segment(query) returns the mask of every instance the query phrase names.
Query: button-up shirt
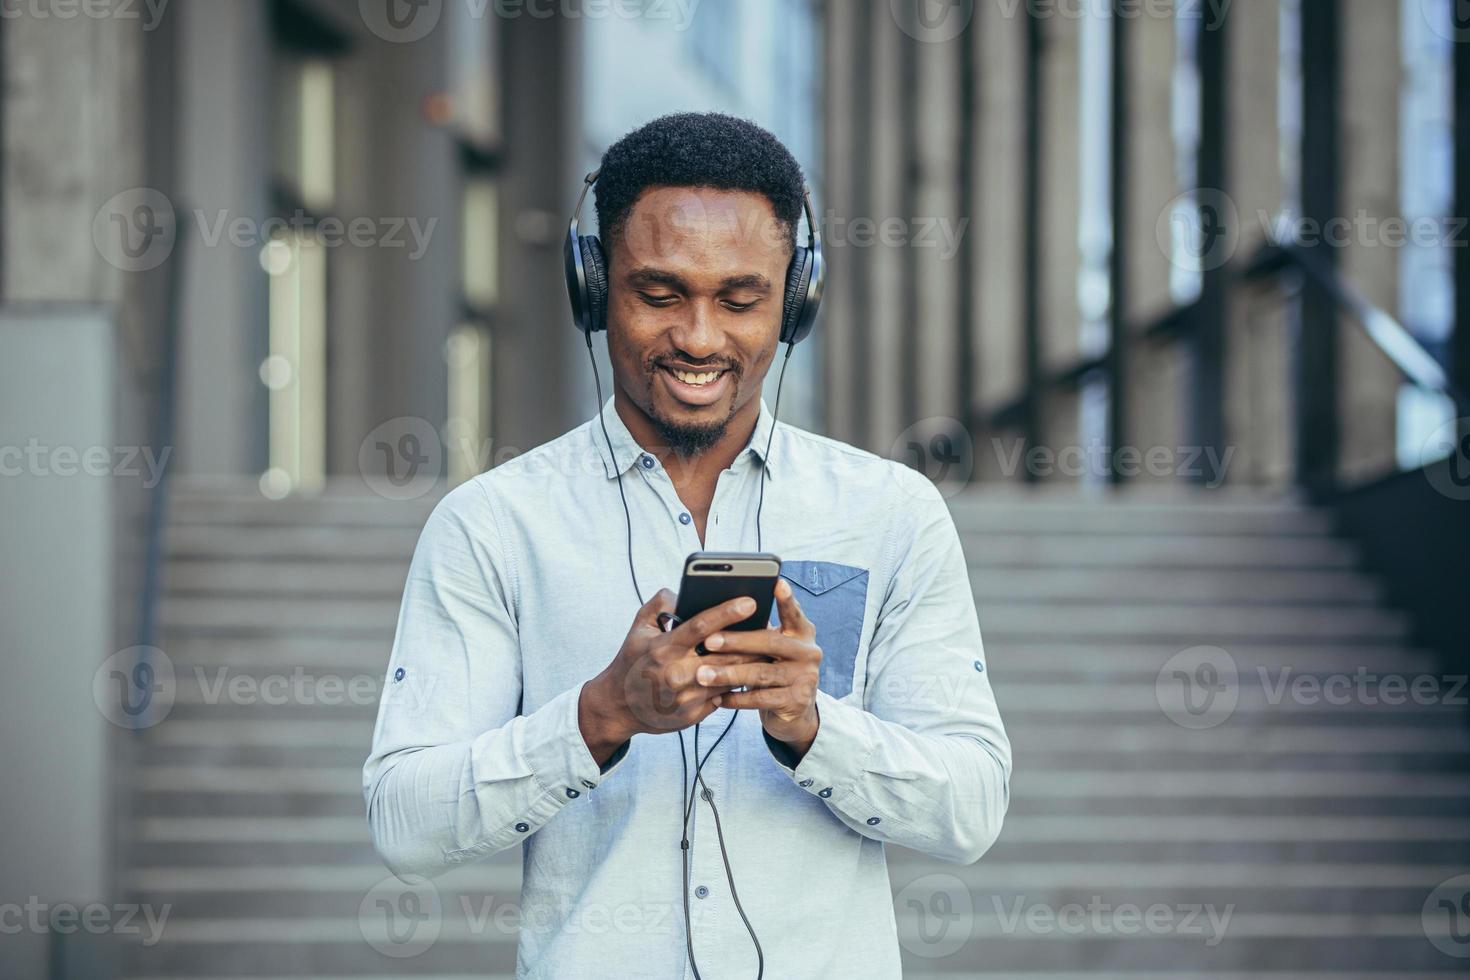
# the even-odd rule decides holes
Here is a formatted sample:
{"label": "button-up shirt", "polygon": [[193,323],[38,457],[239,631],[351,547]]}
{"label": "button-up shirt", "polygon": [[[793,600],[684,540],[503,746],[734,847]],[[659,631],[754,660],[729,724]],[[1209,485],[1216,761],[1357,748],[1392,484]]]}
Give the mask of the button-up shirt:
{"label": "button-up shirt", "polygon": [[[517,976],[539,978],[690,977],[686,940],[704,978],[756,977],[758,957],[740,913],[757,933],[768,978],[900,978],[898,935],[883,844],[892,842],[951,863],[976,862],[997,838],[1008,803],[1011,750],[992,692],[961,541],[942,497],[922,473],[784,423],[775,426],[764,403],[750,443],[718,478],[702,543],[664,463],[637,443],[609,401],[602,407],[610,448],[596,418],[451,490],[431,512],[411,562],[363,787],[376,850],[396,875],[430,877],[516,846],[524,859]],[[580,689],[616,656],[640,605],[629,568],[629,525],[632,565],[644,600],[663,587],[677,591],[685,557],[698,550],[776,553],[822,649],[815,739],[801,758],[765,733],[757,710],[718,708],[699,726],[701,757],[734,719],[700,774],[714,802],[696,797],[690,828],[688,893],[683,892],[681,745],[678,733],[636,734],[599,766],[578,728]],[[728,882],[714,818],[718,817],[735,889]],[[761,480],[766,484],[758,542],[757,505]],[[693,779],[692,728],[683,732]],[[608,928],[581,928],[594,913]]]}

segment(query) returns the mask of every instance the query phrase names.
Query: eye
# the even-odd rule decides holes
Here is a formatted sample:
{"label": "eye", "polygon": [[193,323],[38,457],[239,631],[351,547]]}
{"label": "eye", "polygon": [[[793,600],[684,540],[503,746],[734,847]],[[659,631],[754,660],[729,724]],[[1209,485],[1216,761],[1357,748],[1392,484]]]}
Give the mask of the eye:
{"label": "eye", "polygon": [[670,305],[678,299],[678,296],[673,294],[652,294],[644,292],[640,292],[640,296],[647,304],[658,307]]}
{"label": "eye", "polygon": [[760,301],[754,301],[742,304],[729,301],[724,301],[724,305],[733,312],[739,313],[747,311],[756,305]]}

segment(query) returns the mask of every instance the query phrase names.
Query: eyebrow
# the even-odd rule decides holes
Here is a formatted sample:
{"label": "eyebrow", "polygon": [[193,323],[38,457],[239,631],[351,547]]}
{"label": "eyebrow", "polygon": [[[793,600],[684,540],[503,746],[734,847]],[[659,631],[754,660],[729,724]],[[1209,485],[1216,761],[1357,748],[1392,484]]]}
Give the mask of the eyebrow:
{"label": "eyebrow", "polygon": [[[687,289],[687,283],[681,276],[669,271],[646,266],[633,269],[627,274],[626,281],[631,285],[665,285],[680,289]],[[734,289],[750,289],[760,291],[769,291],[771,281],[763,275],[748,273],[725,277],[720,284],[721,290]]]}

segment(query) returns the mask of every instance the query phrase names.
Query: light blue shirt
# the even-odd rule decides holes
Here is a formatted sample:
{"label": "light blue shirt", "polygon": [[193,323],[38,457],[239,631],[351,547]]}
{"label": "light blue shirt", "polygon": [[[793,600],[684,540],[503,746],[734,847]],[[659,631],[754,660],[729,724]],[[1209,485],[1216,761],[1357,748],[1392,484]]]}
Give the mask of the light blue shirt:
{"label": "light blue shirt", "polygon": [[[522,920],[517,947],[518,976],[556,980],[689,977],[682,901],[680,744],[676,733],[636,734],[600,768],[577,727],[580,689],[616,656],[639,605],[628,571],[626,522],[615,478],[620,469],[631,517],[634,566],[645,599],[664,586],[677,592],[684,558],[697,550],[755,551],[758,480],[767,476],[761,544],[778,556],[823,650],[816,739],[794,770],[782,761],[784,746],[766,737],[756,710],[720,708],[700,724],[700,753],[739,715],[701,773],[714,796],[740,904],[759,938],[771,980],[901,977],[896,921],[883,844],[889,841],[955,864],[976,862],[997,838],[1007,807],[1012,754],[989,681],[966,563],[949,510],[931,482],[907,467],[785,424],[778,425],[769,459],[762,459],[772,421],[764,402],[752,440],[717,482],[703,544],[662,462],[639,447],[608,400],[602,410],[615,454],[611,457],[596,418],[455,488],[436,506],[419,539],[409,571],[363,788],[376,849],[395,874],[431,877],[514,846],[523,848]],[[699,798],[691,824],[689,901],[694,954],[706,980],[756,977],[757,956],[730,892],[709,803]],[[609,926],[595,931],[579,927],[591,911]]]}

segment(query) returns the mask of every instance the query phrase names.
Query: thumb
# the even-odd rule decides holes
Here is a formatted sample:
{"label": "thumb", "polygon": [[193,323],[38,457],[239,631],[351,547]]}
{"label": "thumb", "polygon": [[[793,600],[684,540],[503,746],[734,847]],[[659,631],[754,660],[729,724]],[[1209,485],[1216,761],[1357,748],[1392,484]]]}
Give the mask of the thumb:
{"label": "thumb", "polygon": [[651,627],[655,630],[659,629],[657,621],[659,614],[666,611],[672,613],[676,606],[676,594],[668,588],[663,588],[656,593],[639,609],[634,621],[634,627]]}

